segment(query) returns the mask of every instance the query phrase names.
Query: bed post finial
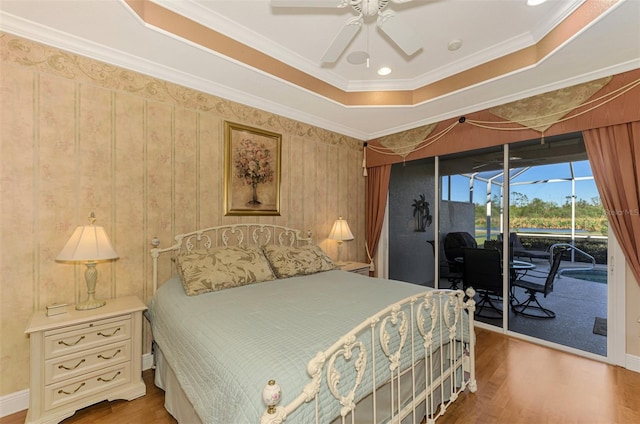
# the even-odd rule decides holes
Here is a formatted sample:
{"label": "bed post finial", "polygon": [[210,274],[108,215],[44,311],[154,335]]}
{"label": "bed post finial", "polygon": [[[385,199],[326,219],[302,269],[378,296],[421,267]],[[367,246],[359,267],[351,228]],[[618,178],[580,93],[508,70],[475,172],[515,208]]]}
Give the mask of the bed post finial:
{"label": "bed post finial", "polygon": [[276,405],[280,402],[281,396],[281,389],[279,385],[274,380],[270,380],[264,388],[262,395],[264,403],[268,406],[267,413],[269,414],[274,414],[276,411]]}
{"label": "bed post finial", "polygon": [[281,406],[277,406],[281,399],[281,387],[273,380],[269,380],[262,393],[262,397],[264,402],[268,408],[263,414],[260,421],[261,424],[280,424],[287,418],[287,408]]}

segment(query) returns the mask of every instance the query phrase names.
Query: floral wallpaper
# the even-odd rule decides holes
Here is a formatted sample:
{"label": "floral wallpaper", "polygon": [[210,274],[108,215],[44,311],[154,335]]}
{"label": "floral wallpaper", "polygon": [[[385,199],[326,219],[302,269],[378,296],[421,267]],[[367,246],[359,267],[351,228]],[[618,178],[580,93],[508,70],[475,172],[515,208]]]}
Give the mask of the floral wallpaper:
{"label": "floral wallpaper", "polygon": [[[104,226],[120,259],[99,265],[96,297],[105,299],[134,294],[147,303],[151,295],[151,259],[148,253],[153,236],[168,246],[176,233],[228,223],[254,221],[284,225],[311,231],[317,244],[333,258],[337,255],[336,244],[326,239],[334,220],[341,214],[347,219],[356,239],[344,244],[343,255],[346,259],[364,261],[364,218],[365,180],[362,175],[362,141],[141,74],[73,54],[0,31],[0,83],[1,143],[0,276],[0,397],[29,387],[29,338],[24,333],[32,312],[54,302],[74,303],[85,299],[84,267],[54,261],[76,226],[85,224],[90,213],[95,212],[98,225]],[[240,217],[223,215],[224,121],[235,122],[282,134],[281,216]],[[170,276],[171,263],[162,263],[161,276]],[[148,330],[144,350],[149,351]]]}

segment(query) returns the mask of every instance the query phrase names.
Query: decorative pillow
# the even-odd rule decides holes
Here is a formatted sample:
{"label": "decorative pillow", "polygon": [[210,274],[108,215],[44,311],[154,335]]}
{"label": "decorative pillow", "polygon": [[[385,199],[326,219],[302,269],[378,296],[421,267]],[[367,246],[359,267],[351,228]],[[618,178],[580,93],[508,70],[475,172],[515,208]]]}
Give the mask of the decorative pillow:
{"label": "decorative pillow", "polygon": [[338,268],[336,264],[316,245],[307,245],[299,247],[272,245],[263,246],[263,250],[273,270],[278,278],[286,278],[298,275],[306,275]]}
{"label": "decorative pillow", "polygon": [[186,294],[192,296],[239,286],[276,279],[260,247],[248,247],[234,246],[232,247],[222,247],[192,252],[188,254],[181,255],[176,258],[176,263]]}

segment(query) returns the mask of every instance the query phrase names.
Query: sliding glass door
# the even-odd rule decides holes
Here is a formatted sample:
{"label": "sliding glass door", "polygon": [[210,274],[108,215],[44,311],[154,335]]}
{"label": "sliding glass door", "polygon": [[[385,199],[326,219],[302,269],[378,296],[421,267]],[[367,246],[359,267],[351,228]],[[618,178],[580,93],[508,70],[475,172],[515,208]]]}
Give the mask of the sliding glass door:
{"label": "sliding glass door", "polygon": [[440,252],[440,287],[459,289],[471,286],[477,289],[477,319],[489,325],[502,326],[502,316],[504,308],[500,258],[498,252],[491,252],[488,258],[477,256],[484,254],[485,241],[500,231],[500,200],[502,193],[496,182],[502,179],[501,160],[494,160],[502,156],[502,147],[496,147],[462,154],[444,156],[439,158],[440,188],[439,218]]}
{"label": "sliding glass door", "polygon": [[592,175],[581,134],[570,134],[565,136],[512,144],[394,165],[392,169],[389,194],[389,277],[435,288],[437,267],[437,287],[459,289],[470,286],[476,289],[477,321],[482,325],[503,328],[522,336],[607,357],[607,238],[609,228]]}
{"label": "sliding glass door", "polygon": [[[532,268],[515,273],[512,287],[514,308],[509,316],[509,330],[528,336],[600,355],[606,356],[607,312],[607,222],[592,175],[581,135],[577,134],[557,140],[549,140],[543,144],[537,141],[509,145],[509,227],[511,254],[515,262],[521,262]],[[553,261],[559,255],[557,268]]]}

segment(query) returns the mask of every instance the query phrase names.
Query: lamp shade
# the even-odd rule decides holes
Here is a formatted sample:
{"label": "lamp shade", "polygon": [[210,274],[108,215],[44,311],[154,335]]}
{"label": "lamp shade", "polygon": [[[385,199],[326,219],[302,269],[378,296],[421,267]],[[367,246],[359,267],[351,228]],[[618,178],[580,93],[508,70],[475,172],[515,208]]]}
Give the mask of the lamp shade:
{"label": "lamp shade", "polygon": [[340,217],[335,222],[331,231],[328,238],[332,240],[343,241],[355,239],[353,235],[346,220]]}
{"label": "lamp shade", "polygon": [[57,261],[75,261],[82,262],[107,260],[119,258],[115,251],[103,227],[92,225],[86,225],[84,226],[78,226],[66,244],[56,258]]}

